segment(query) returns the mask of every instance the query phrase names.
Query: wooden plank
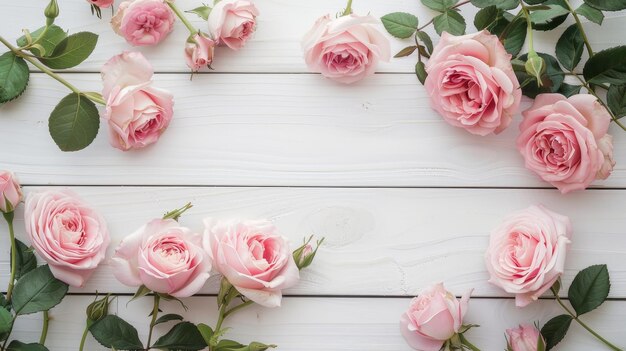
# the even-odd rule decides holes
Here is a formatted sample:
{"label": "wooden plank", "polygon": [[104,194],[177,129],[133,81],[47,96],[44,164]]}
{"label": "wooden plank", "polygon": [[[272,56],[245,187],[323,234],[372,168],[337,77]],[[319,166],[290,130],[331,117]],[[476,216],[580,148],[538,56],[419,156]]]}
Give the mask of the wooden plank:
{"label": "wooden plank", "polygon": [[[254,306],[239,312],[228,319],[224,326],[233,327],[225,336],[242,342],[259,341],[278,344],[280,350],[316,351],[326,349],[341,351],[354,350],[411,350],[401,337],[398,327],[399,317],[409,305],[409,298],[284,298],[282,308],[270,309]],[[470,299],[469,312],[464,321],[482,325],[466,334],[469,339],[482,350],[500,350],[504,348],[504,330],[520,323],[544,323],[550,318],[562,312],[554,301],[544,300],[522,309],[516,308],[512,300],[504,299]],[[52,319],[46,345],[53,351],[77,349],[84,324],[84,308],[93,300],[89,296],[70,296],[50,313]],[[623,326],[626,319],[626,301],[610,301],[582,319],[590,325],[603,336],[622,347],[626,346],[623,341]],[[215,299],[211,297],[195,297],[184,300],[190,309],[186,312],[176,303],[164,303],[164,311],[171,313],[180,313],[193,322],[214,325],[216,321]],[[149,319],[148,314],[151,309],[151,298],[145,298],[129,303],[129,297],[119,297],[116,304],[119,316],[136,326],[144,343],[147,338]],[[553,350],[581,351],[606,349],[602,345],[574,322],[565,340]],[[41,323],[39,314],[21,318],[16,325],[14,337],[27,341],[38,341]],[[95,351],[105,350],[89,335],[86,350]],[[156,327],[156,335],[163,335],[172,324],[164,324]]]}
{"label": "wooden plank", "polygon": [[[191,81],[184,75],[161,74],[156,76],[157,85],[171,89],[175,96],[175,119],[159,143],[144,150],[125,153],[109,147],[107,126],[103,124],[98,138],[85,150],[73,153],[61,153],[48,134],[47,119],[56,104],[68,92],[56,82],[40,74],[33,74],[29,89],[19,100],[0,107],[2,119],[0,157],[2,168],[14,170],[24,184],[151,185],[274,185],[339,186],[447,186],[548,187],[525,167],[515,145],[519,116],[508,130],[498,136],[478,137],[450,126],[431,110],[424,90],[411,75],[378,75],[360,85],[349,88],[325,84],[312,75],[201,75]],[[617,165],[610,179],[594,183],[599,187],[626,187],[626,133],[612,125]],[[99,74],[71,74],[68,78],[83,90],[101,90]]]}
{"label": "wooden plank", "polygon": [[[227,49],[218,49],[214,67],[217,72],[308,72],[302,57],[300,40],[317,18],[327,13],[335,14],[345,7],[346,0],[297,1],[277,0],[256,0],[261,13],[258,19],[257,33],[244,50],[234,52]],[[109,24],[111,16],[109,9],[103,10],[102,20],[90,14],[88,5],[82,0],[66,0],[61,5],[61,14],[56,23],[72,33],[87,30],[100,34],[99,45],[90,58],[74,70],[83,71],[97,71],[108,58],[124,50],[140,50],[146,54],[158,71],[179,72],[188,72],[183,57],[182,49],[188,33],[179,20],[174,31],[160,46],[147,48],[133,48],[113,32]],[[45,5],[39,0],[25,0],[3,3],[0,15],[0,34],[12,41],[21,35],[21,28],[35,29],[43,25],[44,20],[41,14]],[[407,11],[418,16],[422,24],[437,14],[416,1],[408,0],[364,0],[353,5],[354,11],[361,14],[370,13],[377,17],[396,11]],[[624,12],[613,13],[609,12],[602,28],[583,19],[591,44],[598,50],[623,44],[622,32]],[[412,58],[392,59],[390,63],[382,63],[379,68],[379,72],[398,72],[413,73],[416,59]],[[556,41],[566,25],[556,31],[547,33],[537,32],[535,48],[539,51],[553,52]],[[472,24],[476,9],[465,5],[463,12],[469,27],[468,31],[473,31]],[[393,53],[411,44],[411,40],[391,39]],[[180,0],[176,2],[183,9],[193,9],[202,2],[197,0]],[[200,28],[206,30],[206,24],[190,15],[190,19]],[[433,34],[432,25],[428,31]]]}
{"label": "wooden plank", "polygon": [[[623,191],[590,191],[565,197],[553,190],[465,189],[265,188],[246,188],[76,187],[75,191],[102,213],[108,222],[112,239],[111,253],[120,240],[151,219],[191,201],[195,206],[182,218],[182,223],[198,231],[202,231],[202,219],[208,216],[219,218],[266,218],[273,221],[295,247],[304,237],[313,234],[327,238],[314,265],[304,272],[300,284],[286,293],[301,295],[414,295],[425,286],[443,280],[452,289],[460,291],[475,288],[475,296],[507,296],[504,292],[487,283],[488,277],[483,260],[490,232],[510,212],[541,202],[552,210],[568,215],[573,220],[574,234],[563,283],[568,286],[576,272],[590,265],[604,263],[609,265],[612,281],[611,297],[626,298],[626,239],[621,228],[626,227],[626,219],[623,215]],[[103,292],[132,293],[136,289],[123,286],[115,280],[107,264],[103,264],[85,288],[74,292]],[[0,259],[0,286],[6,286],[9,268],[8,247],[3,243]],[[17,237],[24,238],[22,207],[16,215]],[[218,279],[215,275],[201,292],[216,294]]]}

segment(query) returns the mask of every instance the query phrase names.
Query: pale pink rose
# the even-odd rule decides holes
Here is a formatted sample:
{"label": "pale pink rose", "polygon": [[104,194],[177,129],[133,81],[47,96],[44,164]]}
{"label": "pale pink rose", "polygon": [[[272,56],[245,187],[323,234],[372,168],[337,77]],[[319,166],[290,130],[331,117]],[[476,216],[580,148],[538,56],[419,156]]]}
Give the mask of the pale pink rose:
{"label": "pale pink rose", "polygon": [[256,18],[260,13],[253,2],[246,0],[220,0],[212,9],[208,18],[208,30],[214,40],[220,45],[225,45],[232,49],[237,50],[243,47],[247,41],[252,35],[256,28]]}
{"label": "pale pink rose", "polygon": [[491,233],[489,247],[485,256],[486,265],[490,275],[489,282],[516,296],[516,303],[517,307],[523,307],[536,300],[555,283],[564,271],[564,266],[572,230],[569,218],[551,211],[542,206],[532,206],[526,209],[511,214]]}
{"label": "pale pink rose", "polygon": [[122,240],[111,259],[111,264],[115,277],[122,283],[129,286],[139,286],[144,285],[150,290],[180,298],[192,296],[200,290],[210,276],[211,264],[211,259],[202,247],[202,239],[200,234],[194,233],[188,228],[180,226],[176,220],[170,219],[154,219]]}
{"label": "pale pink rose", "polygon": [[607,110],[591,94],[578,94],[567,98],[559,94],[540,94],[536,98],[533,105],[523,112],[524,119],[520,126],[521,133],[517,140],[517,147],[524,158],[526,167],[557,188],[563,193],[587,188],[594,179],[605,179],[611,173],[614,163],[612,156],[612,137],[606,137],[611,118]]}
{"label": "pale pink rose", "polygon": [[545,347],[545,341],[536,327],[530,324],[523,324],[517,328],[507,329],[506,332],[508,345],[506,346],[510,349],[506,351],[537,351],[540,341]]}
{"label": "pale pink rose", "polygon": [[208,217],[205,221],[204,247],[212,256],[215,269],[220,273],[245,297],[265,307],[275,307],[280,306],[282,295],[282,290],[293,286],[299,281],[299,272],[289,248],[287,239],[279,235],[275,226],[266,220],[228,221],[216,221]]}
{"label": "pale pink rose", "polygon": [[121,3],[118,7],[116,14],[112,17],[111,24],[114,31],[119,35],[125,38],[127,42],[134,46],[142,46],[155,45],[159,43],[173,30],[173,26],[175,19],[175,15],[173,12],[163,0],[128,0]]}
{"label": "pale pink rose", "polygon": [[424,85],[431,101],[431,106],[451,125],[462,128],[473,134],[483,136],[492,133],[500,133],[511,123],[513,115],[517,112],[521,98],[521,90],[511,64],[511,55],[507,53],[498,37],[485,31],[461,36],[454,36],[444,32],[426,65],[427,77]]}
{"label": "pale pink rose", "polygon": [[445,342],[458,333],[463,323],[463,319],[468,309],[468,302],[470,297],[471,291],[469,291],[459,300],[451,293],[445,289],[443,283],[438,283],[424,290],[415,298],[411,302],[408,310],[401,316],[400,325],[401,333],[409,345],[414,349],[422,351],[439,351]]}
{"label": "pale pink rose", "polygon": [[114,0],[88,0],[86,1],[101,8],[106,8],[111,7],[114,2]]}
{"label": "pale pink rose", "polygon": [[215,43],[212,39],[208,38],[202,34],[197,34],[187,40],[185,48],[185,57],[188,67],[195,71],[197,71],[204,67],[210,67],[213,59]]}
{"label": "pale pink rose", "polygon": [[25,222],[26,232],[33,247],[40,257],[47,262],[53,275],[58,279],[72,286],[82,287],[105,257],[106,251],[110,241],[106,223],[103,218],[97,212],[87,205],[74,193],[69,190],[57,190],[52,189],[33,192],[28,195],[25,204]]}
{"label": "pale pink rose", "polygon": [[390,61],[390,45],[388,39],[375,27],[381,23],[377,18],[370,15],[362,16],[352,14],[333,19],[328,15],[319,18],[302,40],[302,45],[305,61],[311,71],[320,72],[323,76],[342,83],[349,84],[360,80],[374,73],[379,61]]}
{"label": "pale pink rose", "polygon": [[23,194],[19,183],[17,179],[13,173],[8,171],[0,171],[0,212],[6,213],[13,212],[23,197]]}
{"label": "pale pink rose", "polygon": [[108,123],[109,127],[111,144],[118,149],[125,150],[141,148],[156,142],[169,125],[173,115],[173,97],[169,92],[153,87],[151,79],[153,74],[152,66],[140,52],[125,52],[112,58],[102,67],[101,72],[103,83],[103,97],[106,102],[106,109],[103,117]]}

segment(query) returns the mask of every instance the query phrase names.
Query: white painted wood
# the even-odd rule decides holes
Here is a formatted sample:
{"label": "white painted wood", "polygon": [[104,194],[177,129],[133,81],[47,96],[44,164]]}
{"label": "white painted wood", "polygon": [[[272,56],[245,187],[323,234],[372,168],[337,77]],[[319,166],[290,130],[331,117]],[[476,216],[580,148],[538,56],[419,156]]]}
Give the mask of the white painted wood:
{"label": "white painted wood", "polygon": [[[256,306],[250,307],[235,314],[226,321],[225,326],[234,328],[225,336],[242,342],[258,341],[278,344],[278,350],[301,351],[335,350],[340,351],[387,350],[391,351],[410,350],[400,335],[398,327],[399,317],[408,306],[410,298],[284,298],[282,308],[268,309]],[[468,322],[482,325],[465,335],[483,351],[501,350],[505,347],[503,334],[506,328],[514,327],[520,323],[543,323],[562,312],[554,301],[544,300],[522,309],[516,308],[512,300],[470,299],[469,312],[464,321]],[[84,308],[93,300],[89,297],[70,296],[50,313],[52,319],[46,345],[53,351],[76,350],[84,327]],[[609,301],[597,310],[581,318],[598,332],[621,347],[626,347],[623,338],[623,326],[626,319],[626,302]],[[147,338],[149,320],[147,316],[152,306],[152,299],[148,297],[128,303],[130,297],[119,297],[111,310],[135,326],[144,342]],[[164,303],[164,312],[169,313],[180,313],[193,322],[214,325],[216,321],[216,305],[214,297],[195,297],[184,300],[189,309],[186,313],[177,303]],[[558,351],[574,351],[605,350],[603,346],[578,325],[573,324],[565,340],[553,350]],[[38,314],[25,317],[16,324],[14,337],[26,341],[37,341],[42,317]],[[85,351],[100,351],[104,349],[89,335]],[[170,328],[173,323],[157,326],[155,335],[160,336]]]}
{"label": "white painted wood", "polygon": [[[302,57],[300,40],[317,18],[327,13],[335,14],[345,7],[346,0],[255,0],[260,12],[256,35],[243,50],[236,52],[220,48],[213,66],[217,72],[308,72]],[[142,48],[133,48],[113,32],[109,24],[111,14],[109,10],[103,10],[103,16],[101,20],[91,15],[88,4],[83,0],[66,0],[61,3],[61,14],[56,23],[73,33],[88,30],[100,35],[99,45],[90,58],[74,70],[85,71],[97,71],[108,58],[124,50],[139,50],[145,53],[158,71],[188,72],[183,57],[183,46],[188,33],[184,26],[178,21],[172,34],[158,47]],[[6,1],[0,12],[0,34],[13,40],[21,35],[21,28],[37,29],[44,24],[43,11],[46,3],[39,0]],[[354,3],[353,7],[356,13],[370,13],[377,17],[396,11],[406,11],[417,15],[422,25],[437,14],[414,0],[362,0]],[[624,13],[607,13],[607,18],[601,28],[583,18],[590,41],[597,51],[625,43],[622,34]],[[416,57],[396,59],[380,65],[379,72],[398,72],[413,73]],[[553,53],[557,38],[567,26],[563,25],[559,30],[550,33],[537,32],[535,49]],[[390,39],[394,53],[411,44],[411,40]],[[198,0],[178,0],[179,7],[186,10],[199,6],[203,2]],[[462,10],[471,29],[476,8],[466,5]],[[199,28],[206,30],[206,23],[188,15]],[[430,25],[428,32],[435,34]]]}
{"label": "white painted wood", "polygon": [[[0,107],[2,119],[0,158],[3,167],[15,171],[24,184],[203,185],[306,185],[335,186],[549,186],[525,168],[515,145],[520,117],[503,133],[497,136],[478,137],[450,126],[431,110],[425,91],[412,75],[378,75],[357,86],[328,85],[311,75],[200,75],[190,81],[186,75],[161,74],[156,76],[157,84],[174,92],[176,105],[174,121],[158,143],[144,150],[124,153],[108,145],[107,127],[104,123],[96,141],[85,150],[73,153],[61,153],[50,138],[47,126],[48,115],[67,92],[56,82],[40,74],[33,75],[30,87],[20,99]],[[626,133],[612,125],[617,166],[609,180],[596,182],[595,186],[626,187]],[[83,90],[101,90],[99,75],[94,74],[71,74],[68,78]]]}
{"label": "white painted wood", "polygon": [[[76,191],[107,219],[112,237],[111,253],[120,240],[151,219],[191,201],[195,206],[180,221],[196,231],[202,231],[202,218],[209,216],[220,218],[266,218],[272,220],[295,247],[306,236],[313,234],[327,238],[314,265],[304,272],[300,284],[287,294],[321,295],[414,295],[425,286],[442,280],[452,289],[462,291],[475,287],[475,296],[507,296],[504,292],[488,284],[483,258],[490,231],[510,212],[541,202],[552,210],[568,215],[573,221],[574,232],[572,249],[568,256],[564,281],[566,287],[577,271],[593,264],[605,263],[609,265],[612,281],[611,297],[626,297],[626,240],[622,228],[626,227],[626,219],[623,215],[623,191],[590,191],[564,197],[554,190],[466,189],[357,189],[277,188],[226,188],[76,187]],[[116,281],[106,263],[99,269],[85,289],[74,289],[75,292],[135,292],[134,288],[125,287]],[[0,286],[5,286],[9,267],[8,248],[3,245],[0,260]],[[214,277],[202,292],[217,293],[218,277]],[[19,238],[24,238],[21,207],[16,224]]]}

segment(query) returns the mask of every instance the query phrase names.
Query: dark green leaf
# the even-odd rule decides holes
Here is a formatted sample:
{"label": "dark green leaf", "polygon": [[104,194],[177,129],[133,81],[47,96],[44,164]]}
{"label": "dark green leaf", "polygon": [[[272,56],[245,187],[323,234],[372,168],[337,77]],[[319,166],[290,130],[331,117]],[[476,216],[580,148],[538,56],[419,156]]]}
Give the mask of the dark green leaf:
{"label": "dark green leaf", "polygon": [[193,323],[187,322],[182,322],[177,324],[165,335],[158,339],[152,347],[155,348],[165,350],[188,350],[190,351],[201,350],[207,347],[207,344],[197,327]]}
{"label": "dark green leaf", "polygon": [[518,55],[522,48],[525,42],[527,33],[527,23],[525,18],[519,17],[512,22],[509,27],[506,31],[503,36],[503,44],[507,52],[511,54],[514,58]]}
{"label": "dark green leaf", "polygon": [[0,307],[0,336],[0,340],[3,340],[7,338],[5,337],[1,337],[5,335],[10,331],[12,323],[12,315],[8,310],[3,307]]}
{"label": "dark green leaf", "polygon": [[10,51],[0,55],[0,104],[13,100],[20,96],[25,90],[28,84],[29,78],[29,71],[28,66],[23,58],[17,56]]}
{"label": "dark green leaf", "polygon": [[566,83],[562,83],[558,91],[558,92],[567,97],[569,97],[573,95],[579,94],[582,87],[583,86],[577,85],[571,85]]}
{"label": "dark green leaf", "polygon": [[34,343],[26,344],[16,340],[15,340],[11,342],[7,348],[7,351],[48,351],[48,349],[43,345],[36,343]]}
{"label": "dark green leaf", "polygon": [[433,43],[430,37],[427,33],[422,31],[418,31],[417,34],[418,38],[423,42],[429,54],[432,54],[433,50]]}
{"label": "dark green leaf", "polygon": [[415,68],[415,72],[419,80],[423,85],[427,77],[427,72],[426,72],[424,63],[420,61],[419,60],[416,64]]}
{"label": "dark green leaf", "polygon": [[519,4],[518,0],[471,0],[471,3],[475,6],[479,8],[484,8],[490,6],[495,6],[500,9],[506,10],[510,10],[516,8]]}
{"label": "dark green leaf", "polygon": [[418,23],[418,18],[411,14],[403,12],[396,12],[385,15],[381,19],[383,24],[386,29],[391,35],[395,37],[404,39],[409,37],[414,34],[417,29]]}
{"label": "dark green leaf", "polygon": [[195,14],[204,20],[207,21],[210,13],[211,12],[211,8],[205,5],[198,7],[188,11],[185,12],[189,13],[193,13]]}
{"label": "dark green leaf", "polygon": [[584,3],[574,11],[576,12],[576,13],[587,18],[590,21],[600,25],[602,24],[604,18],[604,14],[599,10]]}
{"label": "dark green leaf", "polygon": [[614,114],[618,118],[626,116],[626,85],[611,85],[608,90],[607,95],[607,103],[609,107]]}
{"label": "dark green leaf", "polygon": [[618,46],[598,52],[589,59],[586,63],[583,70],[583,76],[588,82],[598,84],[604,83],[622,85],[626,80],[626,46]]}
{"label": "dark green leaf", "polygon": [[541,4],[547,1],[548,0],[524,0],[525,3],[529,5],[536,5]]}
{"label": "dark green leaf", "polygon": [[184,318],[180,315],[176,314],[165,314],[157,319],[155,323],[155,325],[175,320],[182,321],[183,319]]}
{"label": "dark green leaf", "polygon": [[144,349],[136,329],[131,325],[117,316],[113,315],[107,315],[107,316],[91,325],[89,329],[94,338],[102,345],[108,348],[114,348],[118,350],[142,350]]}
{"label": "dark green leaf", "polygon": [[532,11],[530,15],[531,22],[535,24],[545,24],[556,17],[558,17],[567,14],[569,11],[565,8],[561,6],[557,5],[547,5],[549,9],[544,9]]}
{"label": "dark green leaf", "polygon": [[556,55],[559,61],[564,68],[570,71],[573,71],[580,61],[584,48],[584,41],[581,33],[576,24],[573,24],[566,29],[557,42],[556,49]]}
{"label": "dark green leaf", "polygon": [[585,3],[595,8],[600,10],[611,11],[617,11],[621,10],[626,9],[626,0],[584,0]]}
{"label": "dark green leaf", "polygon": [[[50,56],[56,47],[61,41],[67,37],[67,33],[61,28],[53,24],[48,29],[41,40],[38,40],[37,43],[43,47],[45,51],[43,55],[37,48],[32,48],[29,50],[33,55],[38,56]],[[42,27],[31,33],[32,40],[37,40],[41,35],[45,27]],[[17,43],[19,46],[23,46],[27,45],[27,40],[25,36],[23,36],[17,39]]]}
{"label": "dark green leaf", "polygon": [[[422,45],[419,45],[418,50],[421,56],[423,56],[427,58],[430,58],[430,55],[426,48]],[[304,261],[308,261],[309,265],[311,264],[313,257],[310,257],[310,260],[306,260]]]}
{"label": "dark green leaf", "polygon": [[589,312],[597,308],[605,301],[608,296],[610,288],[610,282],[608,269],[606,265],[594,265],[584,269],[577,274],[569,288],[568,295],[569,300],[577,315],[581,315]]}
{"label": "dark green leaf", "polygon": [[212,328],[205,324],[201,323],[197,325],[197,327],[205,342],[208,345],[214,333],[212,329]]}
{"label": "dark green leaf", "polygon": [[88,58],[93,51],[97,43],[98,35],[90,32],[78,32],[67,37],[60,42],[49,56],[39,60],[47,66],[53,69],[64,69],[73,67],[78,65]]}
{"label": "dark green leaf", "polygon": [[553,318],[545,324],[541,330],[541,333],[546,341],[546,350],[550,350],[560,342],[565,336],[569,328],[572,321],[572,317],[568,315],[560,315]]}
{"label": "dark green leaf", "polygon": [[464,18],[456,11],[452,10],[448,10],[443,13],[435,17],[433,22],[436,32],[440,35],[444,32],[454,35],[462,35],[465,33],[466,25]]}
{"label": "dark green leaf", "polygon": [[[547,69],[542,77],[542,86],[538,88],[536,80],[522,86],[522,91],[524,95],[529,97],[534,98],[541,93],[553,93],[559,91],[564,79],[564,74],[557,61],[553,56],[543,53],[538,53],[539,56],[543,58]],[[515,72],[517,77],[520,82],[524,82],[531,77],[526,72],[517,70]],[[519,57],[521,61],[526,61],[527,55],[525,54]]]}
{"label": "dark green leaf", "polygon": [[151,290],[144,285],[141,285],[137,290],[129,302],[131,302],[137,299],[145,296],[152,292],[151,291]]}
{"label": "dark green leaf", "polygon": [[441,12],[445,12],[446,9],[448,9],[456,4],[460,0],[421,0],[422,4],[431,9]]}
{"label": "dark green leaf", "polygon": [[229,351],[243,348],[246,346],[242,344],[233,340],[223,339],[224,340],[220,340],[217,346],[215,351]]}
{"label": "dark green leaf", "polygon": [[[543,31],[548,31],[556,28],[560,25],[566,20],[570,13],[568,12],[564,14],[550,19],[545,23],[533,23],[532,25],[533,29]],[[567,10],[568,7],[564,0],[549,0],[540,5],[543,7],[550,5],[556,5],[561,7]]]}
{"label": "dark green leaf", "polygon": [[25,274],[16,284],[13,292],[12,301],[12,305],[17,315],[22,315],[49,310],[60,303],[68,291],[68,285],[55,278],[47,265],[43,265]]}
{"label": "dark green leaf", "polygon": [[495,23],[498,19],[501,11],[494,6],[489,6],[479,10],[475,16],[474,21],[474,25],[477,30],[482,30],[487,28]]}
{"label": "dark green leaf", "polygon": [[0,293],[0,307],[7,307],[9,304],[4,295],[5,294]]}
{"label": "dark green leaf", "polygon": [[18,280],[24,275],[37,267],[37,262],[36,257],[32,251],[32,249],[17,239],[15,239],[16,243],[17,250],[16,261],[16,272],[15,279]]}
{"label": "dark green leaf", "polygon": [[410,46],[408,47],[407,47],[398,52],[394,57],[396,58],[408,56],[412,54],[418,47],[416,46]]}
{"label": "dark green leaf", "polygon": [[94,103],[85,97],[76,93],[71,93],[61,100],[52,112],[49,119],[49,132],[55,142],[62,151],[75,151],[80,150],[88,146],[95,138],[98,132],[100,120],[98,111]]}

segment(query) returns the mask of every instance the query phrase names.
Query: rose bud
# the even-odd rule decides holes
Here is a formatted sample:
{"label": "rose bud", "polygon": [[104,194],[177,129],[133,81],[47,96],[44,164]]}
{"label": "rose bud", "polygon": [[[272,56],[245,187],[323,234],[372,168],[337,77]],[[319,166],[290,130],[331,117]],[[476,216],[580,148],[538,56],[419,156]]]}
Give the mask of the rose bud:
{"label": "rose bud", "polygon": [[244,0],[221,0],[215,4],[210,13],[208,19],[208,30],[214,40],[220,45],[225,45],[234,50],[238,50],[242,48],[255,31],[256,23],[256,18],[260,13],[252,1]]}
{"label": "rose bud", "polygon": [[204,67],[210,67],[214,54],[215,42],[201,33],[199,33],[188,38],[185,48],[185,57],[188,67],[192,69],[192,71],[197,71]]}
{"label": "rose bud", "polygon": [[0,203],[0,212],[5,213],[9,213],[13,212],[23,197],[23,194],[19,183],[15,176],[12,172],[6,171],[0,171],[0,192],[1,196]]}
{"label": "rose bud", "polygon": [[528,324],[524,324],[516,328],[508,329],[506,330],[507,342],[507,351],[530,351],[545,350],[545,341],[540,332],[535,326]]}
{"label": "rose bud", "polygon": [[315,250],[310,243],[313,237],[312,235],[302,246],[294,250],[293,254],[294,260],[297,264],[299,271],[311,265],[319,247],[323,242],[324,238],[318,241]]}
{"label": "rose bud", "polygon": [[108,294],[103,298],[97,301],[97,299],[88,306],[86,310],[88,324],[92,324],[97,321],[98,321],[108,315],[109,307],[111,300],[109,300],[110,294]]}
{"label": "rose bud", "polygon": [[142,46],[155,45],[161,42],[173,29],[173,24],[175,20],[175,14],[163,0],[129,0],[121,3],[111,21],[114,32],[125,38],[127,42],[134,46]]}

